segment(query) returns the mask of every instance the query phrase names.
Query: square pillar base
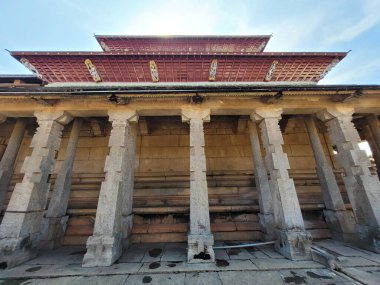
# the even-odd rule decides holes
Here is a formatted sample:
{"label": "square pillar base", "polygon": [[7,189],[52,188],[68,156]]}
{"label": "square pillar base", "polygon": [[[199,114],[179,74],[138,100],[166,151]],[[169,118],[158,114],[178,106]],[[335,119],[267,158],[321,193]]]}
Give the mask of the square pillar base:
{"label": "square pillar base", "polygon": [[56,248],[61,247],[63,243],[63,239],[66,229],[69,216],[64,216],[60,217],[44,217],[42,224],[42,234],[40,243],[38,248],[45,249],[52,249]]}
{"label": "square pillar base", "polygon": [[122,241],[121,236],[112,237],[110,236],[90,236],[87,241],[87,252],[84,257],[82,264],[82,267],[89,267],[110,266],[121,256],[122,252]]}
{"label": "square pillar base", "polygon": [[213,248],[214,240],[212,234],[188,234],[188,263],[202,263],[215,262],[215,256]]}
{"label": "square pillar base", "polygon": [[328,210],[323,210],[326,222],[330,231],[332,235],[333,239],[340,240],[346,242],[356,242],[358,239],[355,229],[355,225],[356,223],[352,212],[347,210],[342,211]]}
{"label": "square pillar base", "polygon": [[11,268],[23,263],[36,257],[37,255],[37,249],[33,247],[29,237],[24,238],[5,238],[0,240],[0,264],[3,269]]}
{"label": "square pillar base", "polygon": [[373,252],[380,253],[380,228],[377,228],[364,225],[357,225],[358,240],[356,244],[358,246],[362,248]]}
{"label": "square pillar base", "polygon": [[259,218],[259,222],[260,224],[261,230],[263,233],[263,239],[266,241],[272,241],[276,239],[275,237],[274,230],[274,219],[273,214],[258,214]]}
{"label": "square pillar base", "polygon": [[291,260],[312,260],[311,251],[311,247],[312,237],[307,231],[303,230],[276,230],[277,241],[275,245],[275,250],[285,257]]}

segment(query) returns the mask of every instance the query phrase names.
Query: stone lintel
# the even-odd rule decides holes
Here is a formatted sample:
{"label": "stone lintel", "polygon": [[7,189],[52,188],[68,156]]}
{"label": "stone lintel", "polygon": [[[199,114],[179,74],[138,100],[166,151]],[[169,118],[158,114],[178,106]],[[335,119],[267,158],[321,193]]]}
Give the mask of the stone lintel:
{"label": "stone lintel", "polygon": [[137,123],[139,119],[139,116],[136,110],[126,109],[116,109],[114,110],[110,110],[108,111],[109,121],[113,122],[114,121],[128,121],[132,123]]}
{"label": "stone lintel", "polygon": [[281,119],[281,114],[283,113],[283,109],[281,108],[257,108],[259,109],[255,109],[250,115],[251,120],[254,122],[261,122],[263,119],[268,118],[275,118],[279,120]]}

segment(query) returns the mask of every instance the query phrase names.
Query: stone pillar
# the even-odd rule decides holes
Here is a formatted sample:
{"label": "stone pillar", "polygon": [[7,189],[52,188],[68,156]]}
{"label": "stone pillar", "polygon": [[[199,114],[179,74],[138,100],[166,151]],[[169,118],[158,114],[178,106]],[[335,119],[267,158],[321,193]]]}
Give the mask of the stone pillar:
{"label": "stone pillar", "polygon": [[42,235],[40,245],[41,248],[50,249],[58,247],[62,245],[64,235],[69,217],[66,213],[71,189],[71,181],[72,171],[79,135],[82,124],[82,119],[78,118],[74,120],[71,131],[70,136],[66,150],[65,157],[56,179],[46,216],[43,221]]}
{"label": "stone pillar", "polygon": [[380,252],[380,185],[378,177],[371,174],[369,168],[370,162],[364,150],[360,150],[358,143],[361,141],[359,135],[352,122],[352,118],[353,108],[345,107],[347,108],[329,109],[317,115],[326,123],[332,144],[336,146],[338,152],[336,156],[337,161],[345,169],[345,175],[343,179],[356,219],[358,236],[360,240],[359,245],[364,248],[378,252]]}
{"label": "stone pillar", "polygon": [[71,118],[68,114],[62,111],[43,111],[35,113],[39,125],[30,145],[34,148],[31,156],[26,157],[21,170],[24,174],[22,182],[16,184],[0,228],[0,261],[7,267],[12,267],[36,256],[36,249],[38,245],[40,236],[42,218],[46,206],[48,193],[50,185],[49,181],[49,177],[52,172],[54,167],[56,154],[59,148],[63,129],[65,124],[69,122]]}
{"label": "stone pillar", "polygon": [[380,175],[380,148],[378,148],[374,139],[373,136],[370,126],[367,124],[368,125],[363,125],[363,128],[362,133],[363,139],[367,141],[370,147],[372,153],[373,159],[374,157],[377,173],[379,177]]}
{"label": "stone pillar", "polygon": [[380,177],[380,123],[377,115],[372,114],[367,117],[368,125],[371,132],[371,142],[369,142],[372,149],[373,157],[374,157],[377,168],[377,172]]}
{"label": "stone pillar", "polygon": [[259,219],[261,227],[264,233],[264,239],[268,241],[275,239],[274,232],[273,201],[268,179],[267,172],[262,156],[260,143],[257,128],[256,123],[250,120],[248,123],[249,132],[254,164],[254,171],[255,181],[259,204],[260,210]]}
{"label": "stone pillar", "polygon": [[[135,111],[127,110],[118,110],[109,112],[109,119],[112,123],[112,129],[109,140],[109,153],[106,159],[104,170],[105,170],[105,179],[102,183],[99,198],[93,235],[88,238],[87,243],[87,252],[84,257],[82,267],[110,266],[121,256],[123,248],[123,238],[129,237],[129,232],[125,232],[131,229],[133,184],[129,181],[133,175],[134,167],[134,157],[137,128],[138,115]],[[129,222],[129,226],[125,224]]]}
{"label": "stone pillar", "polygon": [[346,209],[338,184],[337,184],[333,170],[327,160],[321,144],[313,116],[305,116],[305,122],[311,143],[316,163],[316,169],[320,184],[326,208],[324,211],[325,218],[333,238],[349,242],[355,241],[355,221],[352,212],[347,210]]}
{"label": "stone pillar", "polygon": [[13,174],[14,164],[22,142],[24,135],[26,127],[26,119],[19,118],[16,122],[10,138],[0,163],[0,212],[2,211],[7,192],[8,192],[9,184],[11,180]]}
{"label": "stone pillar", "polygon": [[287,156],[283,151],[282,146],[284,143],[281,131],[279,125],[279,120],[281,117],[282,109],[258,109],[250,116],[253,120],[258,121],[261,129],[263,145],[266,151],[266,162],[270,175],[270,179],[269,183],[272,192],[275,226],[275,232],[277,240],[275,247],[277,251],[287,258],[294,260],[306,260],[311,259],[311,236],[305,229],[302,215],[295,187],[293,180],[289,178],[288,169],[290,168]]}
{"label": "stone pillar", "polygon": [[182,122],[190,122],[190,232],[188,235],[188,262],[194,263],[203,262],[213,262],[215,259],[214,252],[212,247],[214,242],[213,236],[211,232],[209,212],[208,191],[206,172],[205,142],[203,126],[203,121],[210,121],[210,111],[198,109],[182,110]]}

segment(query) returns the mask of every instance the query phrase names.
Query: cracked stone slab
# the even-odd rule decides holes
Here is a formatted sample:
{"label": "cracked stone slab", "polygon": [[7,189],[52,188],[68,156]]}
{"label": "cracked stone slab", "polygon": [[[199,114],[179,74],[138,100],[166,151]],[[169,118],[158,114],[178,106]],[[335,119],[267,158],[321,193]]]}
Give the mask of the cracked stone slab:
{"label": "cracked stone slab", "polygon": [[343,284],[356,284],[348,279],[338,275],[331,271],[327,269],[297,269],[293,270],[283,270],[279,272],[285,284]]}
{"label": "cracked stone slab", "polygon": [[115,264],[109,267],[99,267],[85,268],[81,267],[77,264],[69,265],[22,265],[9,270],[5,270],[0,273],[0,279],[19,278],[36,278],[53,277],[76,276],[87,276],[127,274],[137,273],[143,264],[140,263],[122,263],[118,264]]}
{"label": "cracked stone slab", "polygon": [[248,271],[242,272],[227,271],[223,272],[218,272],[219,276],[223,284],[233,284],[248,285],[257,284],[274,285],[283,284],[280,274],[276,271],[268,271],[264,272],[256,271]]}
{"label": "cracked stone slab", "polygon": [[145,263],[139,271],[139,274],[143,273],[174,272],[192,272],[215,271],[225,271],[227,270],[232,271],[239,270],[237,271],[248,270],[258,270],[257,266],[253,264],[250,260],[228,260],[228,261],[212,263],[198,263],[176,262],[161,262]]}
{"label": "cracked stone slab", "polygon": [[286,259],[251,259],[251,260],[259,269],[268,270],[284,269],[288,269],[315,268],[325,268],[325,266],[321,264],[317,263],[313,261],[293,261]]}
{"label": "cracked stone slab", "polygon": [[162,254],[161,261],[186,261],[187,259],[187,253],[186,244],[167,244],[164,249],[163,256]]}
{"label": "cracked stone slab", "polygon": [[[152,285],[181,285],[185,284],[185,275],[184,273],[181,273],[177,274],[150,274],[134,275],[130,276],[124,284],[127,285],[147,284]],[[108,283],[103,283],[106,284]]]}
{"label": "cracked stone slab", "polygon": [[65,265],[70,264],[82,264],[83,257],[86,252],[86,248],[81,246],[69,246],[67,247],[63,247],[53,250],[46,251],[42,251],[39,256],[23,264],[34,265],[54,265],[61,264]]}
{"label": "cracked stone slab", "polygon": [[126,250],[124,252],[117,262],[119,263],[132,262],[141,262],[145,254],[147,248],[146,245],[140,244],[134,244]]}
{"label": "cracked stone slab", "polygon": [[217,272],[208,272],[204,273],[200,272],[195,272],[193,273],[186,273],[185,285],[222,285],[222,283]]}
{"label": "cracked stone slab", "polygon": [[230,248],[232,249],[227,249],[227,254],[228,254],[230,259],[233,260],[244,260],[252,258],[252,256],[248,251],[243,248]]}
{"label": "cracked stone slab", "polygon": [[152,243],[154,244],[144,245],[146,248],[145,254],[141,262],[155,262],[160,261],[165,248],[165,244],[161,243]]}
{"label": "cracked stone slab", "polygon": [[377,285],[379,284],[380,276],[380,267],[370,269],[360,268],[349,267],[347,268],[342,268],[342,272],[347,275],[363,284],[370,285]]}
{"label": "cracked stone slab", "polygon": [[343,257],[340,261],[340,265],[343,267],[363,267],[374,266],[378,266],[379,264],[370,260],[360,257]]}

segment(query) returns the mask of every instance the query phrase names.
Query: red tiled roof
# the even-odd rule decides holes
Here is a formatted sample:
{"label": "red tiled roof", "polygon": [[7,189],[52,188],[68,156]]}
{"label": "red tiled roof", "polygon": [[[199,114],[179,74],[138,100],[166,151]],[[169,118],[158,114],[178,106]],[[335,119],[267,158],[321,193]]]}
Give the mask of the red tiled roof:
{"label": "red tiled roof", "polygon": [[216,58],[218,61],[216,77],[216,81],[223,82],[258,82],[263,81],[274,60],[278,62],[270,81],[290,81],[307,82],[312,81],[316,82],[320,80],[320,75],[330,68],[332,63],[344,58],[347,53],[274,53],[270,52],[245,54],[228,54],[218,55],[214,54],[192,55],[153,55],[106,52],[11,52],[12,56],[19,60],[25,57],[36,69],[46,82],[94,82],[84,62],[86,59],[90,59],[95,66],[103,82],[152,82],[149,66],[149,61],[154,60],[157,65],[160,82],[197,82],[208,81],[211,61]]}
{"label": "red tiled roof", "polygon": [[96,39],[102,47],[104,51],[113,51],[124,52],[132,54],[140,53],[159,54],[179,54],[183,53],[188,54],[192,54],[217,53],[222,54],[231,52],[244,53],[250,54],[256,52],[262,52],[267,44],[271,36],[270,35],[256,36],[113,36],[95,35]]}

